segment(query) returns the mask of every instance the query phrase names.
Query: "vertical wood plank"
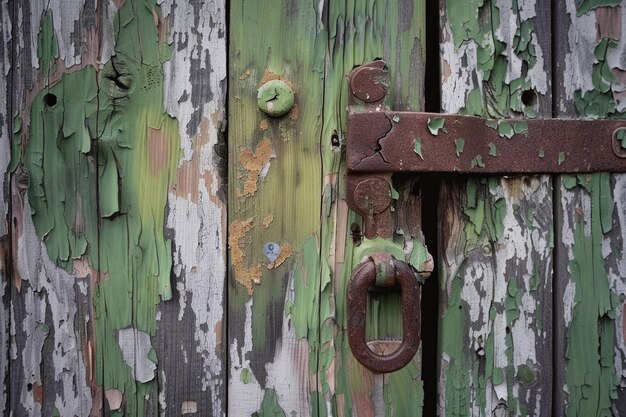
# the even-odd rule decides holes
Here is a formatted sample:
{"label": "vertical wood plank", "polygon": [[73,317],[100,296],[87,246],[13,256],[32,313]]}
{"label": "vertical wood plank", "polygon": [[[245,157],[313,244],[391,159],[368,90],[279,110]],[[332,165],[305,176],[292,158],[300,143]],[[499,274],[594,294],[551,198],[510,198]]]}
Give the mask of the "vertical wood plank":
{"label": "vertical wood plank", "polygon": [[11,231],[11,276],[9,280],[11,289],[10,410],[14,415],[75,415],[80,416],[97,415],[100,409],[101,393],[95,385],[91,352],[92,320],[89,297],[93,289],[88,273],[71,268],[65,270],[57,267],[48,255],[46,246],[37,235],[31,217],[33,211],[25,192],[34,179],[27,172],[22,159],[31,127],[31,110],[39,124],[43,115],[32,109],[41,107],[46,88],[56,83],[67,68],[81,69],[89,64],[87,34],[96,32],[94,1],[77,2],[72,8],[65,8],[59,2],[28,1],[12,3],[13,52],[10,60],[12,73],[10,97],[11,113],[7,115],[12,126],[11,143],[12,161],[9,170],[8,194],[12,209],[9,220]]}
{"label": "vertical wood plank", "polygon": [[0,197],[0,295],[1,299],[0,312],[0,415],[9,415],[9,393],[10,389],[9,372],[10,356],[9,358],[11,320],[10,315],[10,267],[11,251],[9,218],[10,220],[9,177],[7,171],[9,167],[11,154],[12,109],[11,78],[12,71],[13,23],[13,6],[6,1],[1,1],[0,7],[0,103],[5,103],[0,106],[0,156],[0,170],[2,174]]}
{"label": "vertical wood plank", "polygon": [[226,224],[226,191],[224,142],[226,85],[226,12],[224,0],[199,2],[185,1],[166,1],[161,4],[163,16],[169,27],[167,42],[172,45],[172,56],[164,65],[165,110],[178,120],[182,154],[176,175],[176,181],[168,196],[168,213],[166,229],[172,236],[173,272],[175,289],[172,300],[160,304],[157,313],[159,318],[155,342],[159,366],[157,377],[159,381],[159,407],[163,415],[193,414],[194,409],[201,415],[224,415],[226,408],[226,349],[223,341],[225,334]]}
{"label": "vertical wood plank", "polygon": [[11,168],[12,290],[11,409],[18,415],[121,415],[136,416],[201,412],[222,415],[225,407],[225,353],[222,342],[223,296],[225,273],[225,213],[222,166],[218,154],[224,116],[225,66],[225,12],[223,2],[206,2],[197,8],[190,2],[163,2],[134,0],[103,2],[87,0],[81,3],[33,1],[15,3],[17,30],[13,85],[13,140],[19,158]]}
{"label": "vertical wood plank", "polygon": [[[422,415],[424,396],[421,375],[421,352],[403,369],[392,374],[376,375],[358,363],[352,355],[347,340],[346,287],[354,267],[361,261],[360,248],[355,245],[354,239],[359,240],[355,226],[362,227],[360,217],[346,208],[344,182],[345,169],[342,162],[342,145],[345,139],[346,125],[347,87],[346,76],[354,66],[370,62],[376,58],[382,58],[388,63],[391,73],[390,89],[387,97],[388,105],[394,110],[417,111],[423,108],[424,59],[425,51],[425,2],[401,1],[386,2],[366,1],[328,2],[328,47],[325,82],[324,125],[321,142],[324,183],[322,208],[322,298],[321,318],[322,349],[320,357],[320,383],[327,415],[350,416],[384,416]],[[409,254],[412,249],[426,253],[421,232],[420,201],[413,185],[419,181],[414,177],[395,180],[395,185],[399,194],[399,200],[395,202],[396,224],[399,234],[395,236],[397,247]],[[368,329],[371,337],[385,339],[398,338],[399,302],[391,297],[370,300]]]}
{"label": "vertical wood plank", "polygon": [[[439,411],[444,416],[547,415],[551,411],[552,317],[552,185],[548,176],[506,178],[484,177],[445,180],[441,189],[440,208],[440,244]],[[551,116],[550,72],[550,1],[487,1],[473,2],[446,0],[441,2],[442,108],[443,112],[470,114],[493,118]],[[497,141],[474,160],[488,165],[490,158],[497,158]],[[499,122],[504,132],[509,126],[512,136],[501,140],[523,140],[523,129],[516,131],[503,120]],[[457,152],[462,152],[464,138],[457,138]]]}
{"label": "vertical wood plank", "polygon": [[[401,373],[379,378],[375,390],[372,375],[353,360],[345,338],[345,287],[353,265],[350,223],[360,221],[346,209],[341,158],[345,129],[346,101],[346,74],[356,65],[384,56],[395,73],[390,103],[400,110],[421,108],[423,63],[423,4],[405,1],[389,4],[378,2],[275,2],[261,6],[244,2],[231,3],[229,146],[231,187],[229,202],[229,242],[232,272],[229,290],[229,347],[231,355],[229,390],[229,412],[242,415],[272,411],[302,415],[370,415],[374,412],[389,415],[420,415],[422,396],[417,362]],[[270,119],[257,110],[256,91],[267,79],[282,79],[291,84],[296,94],[296,108],[281,119]],[[279,265],[268,250],[270,244],[279,249]],[[406,238],[410,243],[416,230],[406,230]],[[272,11],[268,18],[257,19],[266,10]]]}
{"label": "vertical wood plank", "polygon": [[[589,415],[624,415],[626,411],[626,343],[625,339],[626,249],[626,175],[595,174],[558,177],[555,183],[557,193],[556,228],[557,245],[555,296],[556,353],[555,414],[568,416]],[[555,53],[556,75],[555,88],[556,116],[568,118],[626,118],[626,103],[624,92],[626,85],[626,12],[621,2],[577,2],[569,0],[557,3],[554,35],[557,40]]]}
{"label": "vertical wood plank", "polygon": [[[326,41],[322,28],[322,3],[315,1],[296,2],[284,0],[258,2],[230,1],[229,78],[229,223],[230,277],[228,291],[228,346],[230,357],[228,413],[232,415],[314,415],[318,414],[317,385],[319,338],[319,259],[321,174],[319,147],[323,97],[324,54]],[[269,80],[280,80],[288,84],[295,94],[295,105],[283,117],[270,117],[261,112],[257,103],[257,89]]]}

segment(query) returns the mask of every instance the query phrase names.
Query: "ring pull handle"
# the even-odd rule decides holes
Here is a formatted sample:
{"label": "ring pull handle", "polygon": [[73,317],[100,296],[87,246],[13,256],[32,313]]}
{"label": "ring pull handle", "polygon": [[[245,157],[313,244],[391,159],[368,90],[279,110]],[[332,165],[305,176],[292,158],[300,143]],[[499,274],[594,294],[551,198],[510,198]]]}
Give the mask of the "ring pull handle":
{"label": "ring pull handle", "polygon": [[[402,368],[410,362],[418,350],[420,340],[421,302],[419,282],[410,266],[403,262],[395,260],[386,254],[377,254],[359,265],[354,271],[348,284],[347,297],[348,329],[348,341],[354,357],[364,366],[377,373],[386,373],[395,371]],[[398,348],[390,354],[384,355],[378,354],[372,351],[367,344],[365,331],[367,298],[369,288],[374,286],[383,287],[395,286],[397,283],[401,287],[402,295],[402,323],[403,333],[402,342]],[[381,255],[388,258],[390,262],[381,262]]]}

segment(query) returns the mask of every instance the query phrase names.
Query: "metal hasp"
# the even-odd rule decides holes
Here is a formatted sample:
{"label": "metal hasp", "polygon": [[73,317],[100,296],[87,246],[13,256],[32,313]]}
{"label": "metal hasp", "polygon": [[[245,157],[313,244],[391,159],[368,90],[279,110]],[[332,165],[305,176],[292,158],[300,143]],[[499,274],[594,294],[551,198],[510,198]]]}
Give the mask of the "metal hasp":
{"label": "metal hasp", "polygon": [[[392,206],[392,174],[399,172],[422,172],[496,174],[626,172],[626,122],[617,120],[492,119],[432,113],[394,112],[385,107],[384,101],[389,85],[389,71],[384,61],[377,61],[354,69],[349,76],[348,129],[346,153],[348,170],[346,181],[348,206],[363,216],[364,227],[363,234],[368,239],[393,237]],[[354,271],[348,284],[347,298],[349,343],[356,360],[375,372],[390,372],[401,368],[411,360],[418,348],[420,337],[420,290],[415,269],[385,253],[377,253],[363,261]],[[389,354],[376,354],[369,348],[365,335],[367,292],[372,287],[385,287],[400,285],[402,291],[403,339],[399,347]]]}

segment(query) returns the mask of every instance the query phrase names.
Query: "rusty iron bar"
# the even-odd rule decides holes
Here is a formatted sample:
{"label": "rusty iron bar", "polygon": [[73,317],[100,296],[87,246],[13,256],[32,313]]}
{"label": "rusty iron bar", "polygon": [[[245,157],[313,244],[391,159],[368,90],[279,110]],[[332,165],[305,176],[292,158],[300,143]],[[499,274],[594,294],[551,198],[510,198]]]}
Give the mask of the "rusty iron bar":
{"label": "rusty iron bar", "polygon": [[365,238],[391,237],[393,233],[391,207],[392,174],[399,172],[467,173],[480,174],[512,174],[626,172],[626,121],[618,120],[503,119],[485,119],[476,117],[435,113],[395,112],[385,107],[384,101],[390,82],[388,68],[384,61],[375,61],[352,70],[349,76],[348,127],[346,154],[348,171],[347,180],[347,200],[349,207],[363,216]]}
{"label": "rusty iron bar", "polygon": [[[419,284],[411,267],[407,264],[384,255],[380,255],[368,258],[355,269],[348,284],[347,293],[348,337],[349,344],[354,356],[361,364],[377,373],[386,373],[395,371],[403,367],[411,361],[418,349],[420,340],[421,316],[421,293]],[[370,288],[388,288],[399,284],[402,294],[402,324],[403,334],[401,344],[392,352],[388,354],[379,354],[372,351],[368,345],[365,332],[366,322],[367,295]],[[387,268],[381,268],[381,263],[385,264]]]}

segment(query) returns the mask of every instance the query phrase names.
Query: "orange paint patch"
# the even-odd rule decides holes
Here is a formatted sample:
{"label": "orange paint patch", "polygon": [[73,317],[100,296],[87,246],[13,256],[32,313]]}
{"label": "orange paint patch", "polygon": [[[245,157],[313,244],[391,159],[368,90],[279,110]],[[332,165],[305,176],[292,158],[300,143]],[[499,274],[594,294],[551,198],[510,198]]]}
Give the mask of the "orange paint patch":
{"label": "orange paint patch", "polygon": [[148,128],[148,156],[151,173],[157,175],[167,165],[170,155],[170,145],[166,133],[161,129]]}
{"label": "orange paint patch", "polygon": [[264,120],[261,120],[259,127],[262,130],[267,130],[269,127],[269,123],[267,119],[262,119]]}
{"label": "orange paint patch", "polygon": [[274,218],[273,214],[269,213],[270,214],[265,215],[262,223],[263,227],[267,229],[274,220]]}
{"label": "orange paint patch", "polygon": [[250,296],[253,294],[253,284],[260,284],[262,277],[261,264],[257,265],[251,268],[245,267],[245,253],[243,246],[250,243],[246,235],[253,227],[254,218],[250,218],[246,220],[236,220],[231,223],[229,229],[228,244],[231,251],[231,262],[234,268],[235,281],[244,286]]}
{"label": "orange paint patch", "polygon": [[[199,199],[200,165],[201,151],[202,147],[208,143],[209,137],[209,119],[203,118],[200,125],[199,133],[193,138],[192,151],[192,156],[190,160],[183,161],[177,173],[176,183],[173,190],[176,195],[189,200],[197,204]],[[205,178],[205,184],[207,179]]]}
{"label": "orange paint patch", "polygon": [[246,172],[243,189],[238,192],[239,197],[247,198],[255,194],[258,188],[258,183],[262,170],[264,170],[273,156],[273,151],[271,141],[266,138],[261,141],[254,152],[248,148],[244,148],[240,153],[239,157],[241,164]]}
{"label": "orange paint patch", "polygon": [[267,265],[268,270],[269,269],[273,269],[279,266],[283,263],[293,254],[293,250],[291,245],[288,243],[280,247],[280,251],[278,256],[274,261]]}

